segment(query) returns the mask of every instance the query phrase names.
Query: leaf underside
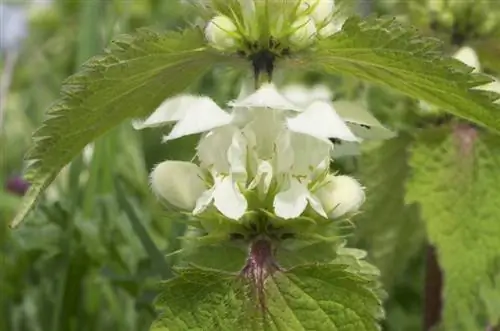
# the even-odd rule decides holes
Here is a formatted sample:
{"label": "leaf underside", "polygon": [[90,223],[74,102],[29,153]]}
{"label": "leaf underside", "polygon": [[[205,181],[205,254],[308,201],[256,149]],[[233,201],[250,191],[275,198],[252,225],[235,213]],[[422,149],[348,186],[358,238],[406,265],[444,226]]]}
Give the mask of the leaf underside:
{"label": "leaf underside", "polygon": [[369,82],[392,88],[414,98],[427,101],[453,114],[500,132],[500,105],[492,102],[500,98],[499,94],[473,89],[492,81],[491,77],[481,74],[471,73],[472,69],[455,59],[442,57],[441,44],[437,39],[421,37],[415,29],[403,26],[394,19],[378,19],[372,18],[362,21],[358,18],[350,18],[345,22],[342,31],[329,38],[319,41],[313,52],[289,60],[288,66],[310,66],[317,71],[334,74],[349,74]]}
{"label": "leaf underside", "polygon": [[446,126],[442,128],[429,129],[418,135],[417,140],[412,149],[411,164],[413,175],[408,186],[407,201],[420,203],[423,217],[426,223],[427,231],[430,240],[437,248],[439,263],[444,271],[444,291],[443,295],[446,299],[443,316],[445,330],[465,330],[469,331],[484,330],[488,324],[498,319],[498,309],[487,309],[491,304],[491,298],[480,294],[499,293],[498,280],[494,281],[500,274],[500,224],[497,217],[500,212],[499,200],[500,174],[498,170],[500,159],[500,138],[481,132],[469,125],[460,124],[455,126]]}
{"label": "leaf underside", "polygon": [[183,91],[223,59],[230,64],[230,60],[215,53],[205,47],[203,35],[200,30],[189,30],[182,32],[168,32],[160,33],[141,28],[134,36],[128,36],[115,40],[104,55],[95,57],[89,60],[78,73],[68,78],[63,85],[60,99],[48,109],[47,118],[41,127],[34,135],[34,145],[27,155],[28,166],[26,176],[32,185],[26,196],[22,207],[12,224],[14,226],[20,223],[27,215],[44,189],[51,183],[63,167],[68,163],[89,143],[126,119],[146,116],[156,109],[165,99]]}

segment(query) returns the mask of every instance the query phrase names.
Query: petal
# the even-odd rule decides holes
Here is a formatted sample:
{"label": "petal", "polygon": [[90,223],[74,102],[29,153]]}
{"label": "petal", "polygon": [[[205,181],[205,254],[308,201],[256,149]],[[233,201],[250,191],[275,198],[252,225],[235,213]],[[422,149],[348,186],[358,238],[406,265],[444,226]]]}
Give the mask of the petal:
{"label": "petal", "polygon": [[295,104],[302,108],[306,108],[310,104],[316,99],[312,99],[311,90],[305,86],[301,84],[292,84],[284,87],[280,90],[281,94]]}
{"label": "petal", "polygon": [[470,47],[466,46],[465,46],[461,48],[452,56],[456,59],[473,68],[474,68],[474,72],[478,72],[481,70],[480,65],[479,59],[475,51],[475,50]]}
{"label": "petal", "polygon": [[325,101],[329,101],[333,98],[333,94],[327,86],[322,84],[318,84],[310,88],[302,84],[290,84],[281,89],[280,91],[284,97],[285,97],[295,104],[305,109],[308,106],[313,102],[319,100]]}
{"label": "petal", "polygon": [[275,168],[277,173],[286,173],[290,172],[293,166],[295,159],[295,155],[294,150],[292,146],[291,137],[292,133],[289,131],[283,131],[280,135],[276,141],[275,146],[275,155],[273,159]]}
{"label": "petal", "polygon": [[308,190],[308,194],[307,199],[310,205],[314,211],[325,218],[329,218],[328,217],[319,199],[311,194],[310,193]]}
{"label": "petal", "polygon": [[192,107],[199,107],[199,105],[203,103],[203,97],[192,95],[181,95],[166,99],[149,117],[144,120],[133,120],[132,123],[133,127],[137,130],[154,127],[162,126],[172,122],[178,121],[185,117],[188,110]]}
{"label": "petal", "polygon": [[249,183],[248,189],[251,190],[257,187],[261,198],[262,198],[268,193],[271,183],[273,176],[273,168],[271,164],[267,161],[260,161],[258,167],[256,175],[250,184]]}
{"label": "petal", "polygon": [[286,219],[296,218],[300,216],[304,211],[307,206],[309,192],[306,185],[301,183],[298,179],[291,178],[287,189],[278,193],[275,197],[274,202],[274,210],[276,215],[281,218]]}
{"label": "petal", "polygon": [[363,139],[376,140],[389,139],[395,137],[396,134],[384,127],[361,103],[343,100],[341,101],[337,101],[332,104],[335,109],[348,125],[353,133],[358,137]]}
{"label": "petal", "polygon": [[233,136],[238,128],[228,125],[209,132],[201,139],[197,147],[197,155],[202,167],[207,168],[212,168],[219,173],[229,174],[230,168],[230,164],[227,156],[228,150],[232,143]]}
{"label": "petal", "polygon": [[277,90],[275,85],[271,83],[265,84],[252,94],[240,100],[236,100],[229,103],[230,107],[240,108],[238,107],[249,108],[269,108],[283,110],[293,110],[300,111],[301,109],[296,105],[295,105],[287,99]]}
{"label": "petal", "polygon": [[176,139],[188,135],[205,132],[229,124],[232,120],[232,116],[219,107],[213,100],[207,97],[201,97],[198,102],[190,104],[185,113],[183,118],[179,120],[168,136],[164,137],[164,141]]}
{"label": "petal", "polygon": [[323,140],[303,134],[297,133],[291,133],[291,148],[294,154],[294,157],[291,172],[297,176],[312,176],[316,169],[327,160],[329,160],[332,147],[333,147],[332,143],[328,140]]}
{"label": "petal", "polygon": [[222,178],[215,178],[214,193],[214,204],[217,209],[228,218],[237,220],[241,218],[246,211],[248,205],[246,200],[244,196],[240,191],[236,183],[231,176],[225,176]]}
{"label": "petal", "polygon": [[330,138],[336,138],[348,141],[357,141],[359,140],[351,131],[347,125],[328,102],[322,101],[315,101],[303,112],[296,116],[287,120],[287,125],[289,129],[295,132],[307,134],[321,139]]}
{"label": "petal", "polygon": [[156,194],[164,199],[168,203],[178,208],[185,210],[192,210],[195,206],[197,200],[206,189],[206,187],[201,169],[193,163],[180,161],[166,161],[157,165],[152,172],[150,176],[152,189]]}
{"label": "petal", "polygon": [[[253,117],[251,122],[244,127],[245,134],[255,137],[255,145],[254,147],[260,159],[270,159],[274,154],[274,147],[275,143],[285,126],[286,117],[282,111],[272,109],[258,108],[252,110]],[[252,131],[252,135],[248,133]]]}
{"label": "petal", "polygon": [[247,145],[246,140],[241,131],[236,131],[233,135],[231,144],[227,152],[227,157],[230,167],[230,171],[234,178],[238,180],[246,181],[247,175]]}
{"label": "petal", "polygon": [[201,194],[201,196],[197,199],[195,207],[193,211],[192,212],[193,215],[197,215],[205,211],[207,208],[212,202],[214,198],[213,196],[214,194],[214,188],[212,187]]}

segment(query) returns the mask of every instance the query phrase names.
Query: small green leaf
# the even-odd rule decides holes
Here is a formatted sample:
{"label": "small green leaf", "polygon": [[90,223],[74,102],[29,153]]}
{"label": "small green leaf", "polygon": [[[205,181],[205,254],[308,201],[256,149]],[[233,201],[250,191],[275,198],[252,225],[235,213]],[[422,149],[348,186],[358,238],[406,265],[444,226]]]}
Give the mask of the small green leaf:
{"label": "small green leaf", "polygon": [[182,33],[174,32],[159,33],[142,28],[137,34],[116,40],[105,55],[94,57],[85,64],[80,72],[67,79],[63,85],[61,98],[48,110],[48,117],[34,135],[35,144],[27,156],[29,163],[27,175],[32,185],[24,200],[23,206],[12,223],[14,227],[20,223],[31,209],[43,191],[53,180],[64,166],[68,163],[89,143],[126,119],[148,115],[165,99],[183,91],[224,58],[204,47],[203,34],[198,30],[189,30]]}
{"label": "small green leaf", "polygon": [[315,331],[346,330],[360,331],[369,330],[380,330],[378,322],[383,315],[381,301],[376,294],[376,282],[368,279],[346,265],[326,264],[317,264],[297,267],[284,272],[277,272],[267,278],[265,285],[265,304],[266,312],[263,317],[257,302],[251,302],[253,297],[245,280],[235,275],[207,269],[182,269],[178,277],[163,284],[157,302],[157,307],[162,310],[162,315],[152,324],[151,331],[172,331],[195,330],[204,331],[227,330],[257,331],[266,330],[274,331],[307,330]]}
{"label": "small green leaf", "polygon": [[349,74],[370,82],[395,89],[414,98],[424,100],[456,115],[500,132],[500,105],[493,105],[492,100],[499,99],[500,95],[473,89],[490,82],[491,78],[481,74],[471,74],[472,69],[454,59],[443,58],[439,51],[440,43],[436,40],[419,36],[413,28],[406,28],[394,19],[369,19],[362,21],[358,18],[350,18],[345,23],[341,32],[318,42],[316,49],[308,54],[290,60],[292,65],[309,66],[314,70],[332,74]]}
{"label": "small green leaf", "polygon": [[500,212],[499,198],[500,174],[497,167],[500,161],[500,139],[496,136],[481,132],[469,124],[455,124],[457,125],[425,130],[417,136],[417,142],[413,145],[410,163],[413,175],[407,187],[407,201],[420,203],[430,241],[437,247],[439,263],[444,272],[444,291],[445,305],[443,313],[443,321],[445,330],[454,330],[481,331],[499,315],[496,311],[494,316],[488,316],[489,299],[483,299],[480,294],[487,292],[500,292],[500,287],[493,281],[499,273],[498,264],[500,256],[500,224],[497,219]]}

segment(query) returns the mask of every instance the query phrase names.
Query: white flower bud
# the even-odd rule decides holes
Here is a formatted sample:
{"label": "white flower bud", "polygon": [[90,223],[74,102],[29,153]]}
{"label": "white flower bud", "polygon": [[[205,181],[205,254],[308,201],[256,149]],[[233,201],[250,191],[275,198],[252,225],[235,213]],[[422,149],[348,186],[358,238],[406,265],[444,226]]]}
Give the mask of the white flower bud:
{"label": "white flower bud", "polygon": [[293,32],[290,37],[290,42],[295,45],[299,47],[303,47],[307,46],[313,42],[317,32],[316,27],[313,20],[306,16],[298,19],[292,25],[292,30]]}
{"label": "white flower bud", "polygon": [[196,165],[190,162],[176,161],[166,161],[157,165],[150,175],[151,184],[153,192],[163,199],[169,204],[180,209],[190,211],[194,209],[197,200],[206,189],[205,183],[202,178],[203,174],[200,168]]}
{"label": "white flower bud", "polygon": [[364,190],[358,181],[351,177],[343,175],[340,176],[328,175],[326,179],[327,183],[319,188],[314,194],[319,199],[328,215],[328,217],[333,219],[338,218],[346,214],[354,213],[358,210],[365,200],[365,195]]}
{"label": "white flower bud", "polygon": [[321,24],[331,20],[334,13],[335,5],[335,0],[311,0],[307,1],[313,8],[310,14],[316,23],[317,24]]}
{"label": "white flower bud", "polygon": [[233,21],[227,16],[220,15],[213,18],[207,25],[205,29],[205,36],[209,43],[216,48],[220,49],[225,50],[232,48],[236,45],[236,40],[233,34],[237,32],[237,28]]}
{"label": "white flower bud", "polygon": [[476,72],[480,71],[480,64],[479,59],[475,51],[471,47],[465,46],[461,48],[452,56],[456,59],[460,61],[469,66],[474,68],[474,72]]}

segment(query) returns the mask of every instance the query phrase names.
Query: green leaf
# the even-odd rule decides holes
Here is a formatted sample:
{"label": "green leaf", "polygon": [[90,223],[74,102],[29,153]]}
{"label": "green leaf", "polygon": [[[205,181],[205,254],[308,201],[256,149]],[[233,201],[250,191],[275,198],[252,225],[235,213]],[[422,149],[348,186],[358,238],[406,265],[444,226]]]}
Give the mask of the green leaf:
{"label": "green leaf", "polygon": [[174,32],[160,33],[145,29],[141,29],[134,36],[127,36],[115,41],[105,55],[94,57],[85,64],[80,72],[66,80],[63,85],[61,98],[48,110],[48,117],[34,135],[35,144],[26,157],[30,163],[26,173],[32,184],[22,207],[13,222],[12,226],[19,224],[31,209],[43,191],[53,180],[64,166],[68,163],[89,143],[126,119],[148,115],[165,99],[183,91],[220,61],[223,59],[204,46],[203,34],[198,30],[189,30],[182,33]]}
{"label": "green leaf", "polygon": [[349,74],[370,82],[395,89],[409,96],[429,102],[461,117],[496,130],[500,133],[500,105],[495,105],[491,102],[500,95],[472,89],[490,82],[491,78],[481,74],[471,74],[472,69],[454,59],[443,58],[439,49],[440,43],[433,39],[421,37],[413,28],[404,27],[394,19],[369,19],[362,21],[358,18],[350,18],[345,23],[341,32],[319,41],[314,51],[291,60],[292,65],[311,66],[311,69],[331,74]]}
{"label": "green leaf", "polygon": [[372,262],[381,270],[383,282],[386,288],[390,289],[393,282],[405,269],[410,259],[418,253],[425,239],[424,225],[420,220],[417,206],[413,204],[406,205],[404,199],[406,190],[405,185],[410,173],[410,167],[408,163],[409,149],[413,139],[407,134],[401,132],[400,137],[380,143],[365,152],[360,158],[358,173],[361,181],[366,188],[367,199],[363,207],[363,212],[356,220],[356,247],[363,247],[368,251]]}
{"label": "green leaf", "polygon": [[248,331],[275,330],[279,331],[300,330],[320,331],[325,330],[379,330],[378,320],[383,316],[380,300],[373,290],[375,282],[367,279],[358,273],[349,270],[347,265],[323,264],[296,267],[285,272],[276,272],[265,281],[265,301],[266,313],[263,319],[256,302],[252,302],[248,286],[243,279],[234,275],[208,269],[182,269],[178,277],[162,284],[161,293],[157,299],[157,307],[162,309],[162,315],[152,324],[151,331],[216,330],[237,330]]}
{"label": "green leaf", "polygon": [[413,175],[407,187],[407,201],[420,203],[430,241],[437,247],[439,263],[444,272],[444,291],[445,305],[443,315],[444,329],[449,330],[484,330],[487,324],[499,316],[488,316],[487,304],[479,293],[500,291],[494,280],[499,273],[498,262],[500,255],[500,224],[497,219],[500,212],[499,198],[500,174],[497,167],[500,161],[500,137],[482,132],[468,124],[454,124],[456,125],[426,130],[419,134],[412,149],[411,164]]}

